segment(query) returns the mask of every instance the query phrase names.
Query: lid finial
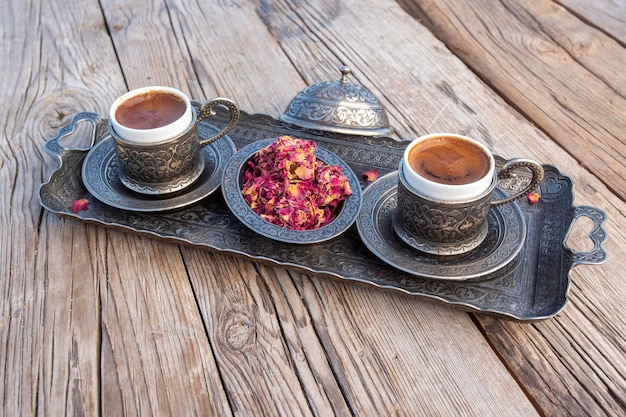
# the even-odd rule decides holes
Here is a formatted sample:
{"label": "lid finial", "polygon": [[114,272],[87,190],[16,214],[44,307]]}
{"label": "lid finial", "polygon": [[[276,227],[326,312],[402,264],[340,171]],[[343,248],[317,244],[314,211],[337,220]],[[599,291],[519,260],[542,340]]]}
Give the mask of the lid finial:
{"label": "lid finial", "polygon": [[344,65],[340,67],[340,69],[342,76],[340,80],[341,83],[343,84],[347,83],[347,76],[351,73],[351,69],[348,66]]}

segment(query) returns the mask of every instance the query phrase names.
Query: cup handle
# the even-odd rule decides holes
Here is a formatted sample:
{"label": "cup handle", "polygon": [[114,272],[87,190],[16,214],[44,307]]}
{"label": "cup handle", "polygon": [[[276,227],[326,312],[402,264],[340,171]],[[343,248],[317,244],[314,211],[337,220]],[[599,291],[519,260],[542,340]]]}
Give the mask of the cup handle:
{"label": "cup handle", "polygon": [[228,125],[214,136],[199,141],[201,147],[205,146],[217,140],[222,137],[232,129],[237,123],[240,116],[240,112],[236,104],[231,100],[224,98],[215,98],[205,102],[200,108],[197,123],[216,114],[213,108],[217,105],[221,105],[227,108],[230,113],[230,119]]}
{"label": "cup handle", "polygon": [[492,201],[490,206],[496,207],[510,203],[534,191],[539,185],[543,179],[544,173],[543,167],[538,163],[532,160],[528,159],[515,158],[508,161],[501,168],[497,175],[498,181],[516,177],[515,171],[521,168],[528,168],[532,174],[532,179],[528,185],[518,192],[505,199]]}

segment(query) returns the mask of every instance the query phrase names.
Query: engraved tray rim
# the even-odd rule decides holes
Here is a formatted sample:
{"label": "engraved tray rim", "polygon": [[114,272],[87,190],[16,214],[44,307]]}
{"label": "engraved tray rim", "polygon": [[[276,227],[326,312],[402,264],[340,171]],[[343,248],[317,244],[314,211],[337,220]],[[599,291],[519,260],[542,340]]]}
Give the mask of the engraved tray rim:
{"label": "engraved tray rim", "polygon": [[[289,245],[258,235],[239,222],[227,208],[220,192],[214,193],[202,202],[170,213],[147,213],[126,211],[107,206],[90,195],[82,183],[81,168],[87,150],[64,148],[59,141],[72,133],[79,122],[88,121],[93,125],[91,145],[107,133],[105,119],[93,113],[82,112],[74,115],[71,123],[60,128],[57,136],[44,142],[45,151],[57,157],[60,164],[40,187],[38,195],[41,206],[56,215],[128,231],[174,243],[192,245],[317,274],[358,282],[442,302],[447,305],[475,313],[483,313],[522,322],[533,322],[553,317],[564,309],[568,302],[571,282],[570,271],[579,264],[602,264],[608,257],[602,245],[608,238],[603,226],[607,219],[606,213],[595,206],[573,206],[574,193],[572,179],[551,165],[544,165],[547,175],[541,186],[542,199],[539,204],[520,203],[530,234],[532,230],[540,235],[527,236],[527,242],[515,262],[479,282],[471,281],[444,281],[411,276],[388,265],[370,253],[358,236],[355,225],[337,238],[320,244],[302,245]],[[316,131],[287,124],[268,115],[242,111],[239,123],[229,134],[236,146],[240,147],[260,139],[287,134],[315,140],[346,162],[357,175],[372,168],[377,168],[381,176],[396,169],[404,148],[409,142],[386,137],[368,137]],[[595,223],[589,235],[595,246],[589,252],[575,252],[564,244],[576,219],[583,216],[589,217]],[[89,198],[91,209],[75,213],[71,212],[71,202],[78,198]],[[561,211],[547,221],[542,219],[539,231],[534,223],[554,210],[547,210],[554,204],[560,205]],[[212,125],[225,125],[229,114],[218,109],[218,114],[210,120]],[[302,255],[312,257],[313,265],[302,259]],[[175,229],[165,231],[168,222],[172,222]],[[362,188],[369,184],[360,177]],[[125,217],[124,223],[119,221],[118,216]],[[269,245],[265,254],[259,251]],[[213,239],[221,239],[218,246]],[[531,308],[519,304],[533,304]]]}

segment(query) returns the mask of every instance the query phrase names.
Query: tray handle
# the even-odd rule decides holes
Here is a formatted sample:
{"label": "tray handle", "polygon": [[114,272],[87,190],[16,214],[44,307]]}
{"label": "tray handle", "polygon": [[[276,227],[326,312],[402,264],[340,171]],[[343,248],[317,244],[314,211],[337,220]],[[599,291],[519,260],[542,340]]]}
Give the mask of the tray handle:
{"label": "tray handle", "polygon": [[573,227],[577,219],[584,216],[588,217],[593,222],[593,226],[588,235],[593,243],[593,248],[586,252],[572,251],[572,258],[573,262],[572,267],[583,264],[600,264],[606,261],[608,256],[602,244],[608,239],[608,235],[606,231],[603,227],[608,218],[605,212],[598,208],[591,206],[578,206],[574,208],[574,215],[568,231],[563,242],[566,242]]}
{"label": "tray handle", "polygon": [[[103,130],[102,126],[106,127],[105,119],[101,118],[98,114],[90,112],[80,112],[75,114],[74,114],[70,123],[59,128],[56,136],[48,140],[44,143],[44,149],[49,153],[60,157],[71,151],[88,151],[103,134]],[[66,147],[62,145],[61,140],[75,131],[78,124],[85,121],[90,122],[93,126],[90,143],[88,148],[78,148]]]}

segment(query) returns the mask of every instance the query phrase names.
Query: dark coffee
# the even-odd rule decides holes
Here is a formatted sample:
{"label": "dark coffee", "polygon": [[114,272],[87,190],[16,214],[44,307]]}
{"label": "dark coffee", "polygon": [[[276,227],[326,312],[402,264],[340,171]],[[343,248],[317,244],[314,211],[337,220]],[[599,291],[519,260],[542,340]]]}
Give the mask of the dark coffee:
{"label": "dark coffee", "polygon": [[122,102],[115,111],[115,117],[118,123],[129,128],[138,129],[151,129],[161,127],[169,124],[177,120],[185,113],[186,107],[185,101],[177,95],[163,91],[150,91],[132,97]]}
{"label": "dark coffee", "polygon": [[425,140],[415,146],[410,150],[408,158],[410,167],[420,176],[434,182],[452,185],[459,185],[472,183],[482,178],[488,173],[490,166],[490,159],[483,149],[471,142],[457,137],[442,136]]}

